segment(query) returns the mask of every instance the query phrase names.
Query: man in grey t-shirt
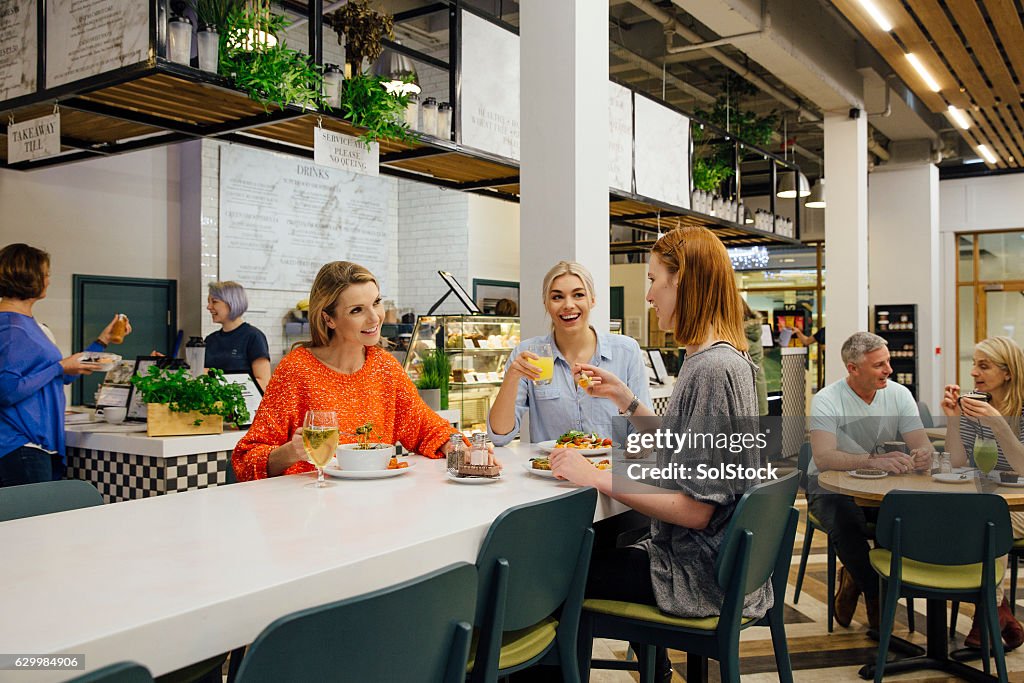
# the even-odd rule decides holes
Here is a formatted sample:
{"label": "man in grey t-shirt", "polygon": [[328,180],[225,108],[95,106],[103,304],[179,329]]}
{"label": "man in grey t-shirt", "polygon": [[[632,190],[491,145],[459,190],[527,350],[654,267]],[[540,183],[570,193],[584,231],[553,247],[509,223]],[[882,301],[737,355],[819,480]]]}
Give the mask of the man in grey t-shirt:
{"label": "man in grey t-shirt", "polygon": [[[813,461],[809,469],[808,508],[822,524],[843,566],[835,599],[835,619],[842,626],[849,626],[861,592],[865,595],[869,625],[876,629],[878,621],[878,581],[869,561],[868,521],[876,518],[877,508],[868,510],[857,506],[851,497],[826,491],[817,484],[817,472],[829,470],[851,470],[868,467],[899,473],[930,467],[932,448],[921,422],[917,406],[908,389],[887,379],[892,374],[886,340],[873,334],[859,331],[844,342],[841,353],[849,376],[820,390],[811,401],[811,441]],[[900,435],[912,454],[878,452],[882,443],[899,439]]]}

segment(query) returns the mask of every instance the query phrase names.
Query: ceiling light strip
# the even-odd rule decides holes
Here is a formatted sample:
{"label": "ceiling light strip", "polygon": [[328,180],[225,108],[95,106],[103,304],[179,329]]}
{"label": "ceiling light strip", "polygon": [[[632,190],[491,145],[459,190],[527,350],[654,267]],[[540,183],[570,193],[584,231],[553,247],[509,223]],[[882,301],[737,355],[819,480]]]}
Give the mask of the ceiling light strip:
{"label": "ceiling light strip", "polygon": [[861,6],[875,22],[880,29],[887,33],[893,30],[893,25],[884,14],[883,14],[872,0],[859,0]]}
{"label": "ceiling light strip", "polygon": [[907,61],[912,65],[931,92],[940,92],[941,88],[938,83],[920,60],[916,54],[909,52],[905,54]]}
{"label": "ceiling light strip", "polygon": [[964,130],[970,129],[971,123],[964,111],[952,105],[948,105],[947,112],[949,116],[958,127]]}
{"label": "ceiling light strip", "polygon": [[979,111],[975,118],[981,127],[984,135],[990,144],[990,149],[999,157],[1007,161],[1012,157],[1016,160],[1022,159],[1021,153],[1014,142],[1014,138],[1004,126],[996,108],[988,108]]}
{"label": "ceiling light strip", "polygon": [[986,144],[981,144],[977,146],[976,151],[990,164],[995,165],[998,163],[999,159],[989,148]]}

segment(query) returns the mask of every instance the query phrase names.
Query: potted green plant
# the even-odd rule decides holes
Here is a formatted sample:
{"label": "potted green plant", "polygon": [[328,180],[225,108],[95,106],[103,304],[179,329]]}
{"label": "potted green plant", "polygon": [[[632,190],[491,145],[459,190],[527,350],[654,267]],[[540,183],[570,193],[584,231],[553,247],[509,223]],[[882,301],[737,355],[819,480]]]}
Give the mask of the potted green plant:
{"label": "potted green plant", "polygon": [[377,12],[370,5],[369,0],[351,0],[334,12],[325,16],[325,22],[337,32],[339,44],[345,45],[346,62],[350,68],[346,77],[356,77],[362,73],[362,66],[364,58],[372,63],[378,59],[383,51],[382,38],[387,37],[393,39],[393,16],[385,12]]}
{"label": "potted green plant", "polygon": [[378,76],[367,74],[359,74],[343,82],[340,98],[340,115],[355,125],[366,127],[366,132],[359,138],[366,143],[388,139],[406,142],[414,141],[418,138],[410,130],[405,120],[405,111],[408,104],[408,95],[421,90],[409,78],[399,81],[390,81]]}
{"label": "potted green plant", "polygon": [[259,101],[268,112],[272,104],[282,109],[289,105],[313,109],[324,107],[327,103],[323,95],[323,76],[322,67],[313,63],[307,55],[287,47],[283,39],[283,31],[290,23],[284,16],[271,12],[268,0],[258,1],[231,9],[224,20],[225,24],[221,32],[220,73],[232,79],[236,87],[247,92],[252,100]]}
{"label": "potted green plant", "polygon": [[354,435],[355,442],[338,445],[336,457],[341,470],[379,470],[386,469],[389,461],[395,454],[395,445],[380,443],[380,437],[374,434],[374,424],[368,421],[355,429]]}
{"label": "potted green plant", "polygon": [[146,375],[137,375],[131,379],[143,402],[147,404],[147,435],[152,436],[221,433],[225,421],[236,425],[248,422],[249,415],[240,385],[226,382],[222,370],[210,369],[207,374],[194,378],[188,369],[168,370],[152,366]]}
{"label": "potted green plant", "polygon": [[416,385],[425,403],[434,410],[446,410],[448,406],[448,390],[451,367],[450,359],[444,349],[435,348],[421,354],[421,366]]}

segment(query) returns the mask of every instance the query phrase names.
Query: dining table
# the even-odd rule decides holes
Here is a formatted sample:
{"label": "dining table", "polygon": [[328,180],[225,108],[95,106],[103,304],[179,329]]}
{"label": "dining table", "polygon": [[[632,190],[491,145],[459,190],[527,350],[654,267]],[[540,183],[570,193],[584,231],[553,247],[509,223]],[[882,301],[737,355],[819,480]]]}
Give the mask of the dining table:
{"label": "dining table", "polygon": [[[158,676],[252,642],[269,623],[286,614],[386,587],[459,561],[473,563],[490,522],[510,507],[561,495],[575,488],[571,483],[530,473],[528,462],[541,453],[535,445],[519,444],[494,450],[504,467],[499,480],[470,484],[450,478],[445,461],[411,456],[406,471],[383,478],[330,479],[331,487],[310,488],[316,473],[291,475],[117,503],[0,523],[0,547],[7,549],[0,565],[0,600],[6,617],[0,621],[0,651],[38,655],[80,655],[88,672],[121,660],[136,660]],[[0,670],[0,681],[61,681],[83,674],[81,669],[33,671]],[[603,520],[627,511],[627,507],[601,494],[594,521]]]}
{"label": "dining table", "polygon": [[[898,490],[969,493],[974,492],[994,493],[1003,497],[1011,510],[1024,510],[1024,477],[1018,484],[1007,486],[986,477],[980,477],[980,472],[971,468],[961,468],[945,475],[949,482],[938,481],[929,473],[888,474],[877,478],[863,478],[854,472],[840,471],[829,471],[818,473],[818,485],[829,492],[851,496],[861,507],[878,507],[887,493]],[[964,664],[960,661],[975,658],[977,650],[961,650],[951,654],[948,650],[946,600],[928,599],[926,603],[926,647],[922,649],[903,640],[903,647],[890,648],[908,652],[914,651],[913,656],[888,662],[885,669],[886,675],[924,669],[940,670],[964,680],[984,682],[999,680],[994,676]],[[862,679],[873,679],[876,663],[872,661],[861,668],[858,673]]]}

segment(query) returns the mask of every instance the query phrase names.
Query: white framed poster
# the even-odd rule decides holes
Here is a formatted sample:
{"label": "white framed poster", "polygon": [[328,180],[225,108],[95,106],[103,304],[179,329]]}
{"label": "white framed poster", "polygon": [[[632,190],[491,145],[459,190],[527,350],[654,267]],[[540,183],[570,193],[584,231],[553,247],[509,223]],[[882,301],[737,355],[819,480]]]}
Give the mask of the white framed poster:
{"label": "white framed poster", "polygon": [[388,223],[391,184],[389,180],[316,165],[308,159],[286,156],[236,145],[224,145],[220,154],[219,279],[241,282],[246,288],[308,292],[320,267],[329,261],[346,260],[362,264],[376,276],[382,292],[388,292]]}
{"label": "white framed poster", "polygon": [[690,208],[689,133],[689,118],[640,94],[634,97],[635,117],[635,164],[636,194],[683,208]]}
{"label": "white framed poster", "polygon": [[35,92],[37,87],[38,36],[37,31],[37,0],[0,0],[0,71],[0,102]]}
{"label": "white framed poster", "polygon": [[123,67],[145,62],[149,56],[150,9],[153,3],[146,0],[46,0],[46,87],[51,88]]}
{"label": "white framed poster", "polygon": [[461,105],[457,114],[460,118],[461,142],[466,146],[515,160],[520,160],[520,57],[519,36],[487,20],[466,11],[461,11],[462,39],[460,58],[461,76]]}
{"label": "white framed poster", "polygon": [[632,182],[633,166],[633,94],[630,89],[609,80],[609,152],[608,167],[610,188],[633,192]]}

